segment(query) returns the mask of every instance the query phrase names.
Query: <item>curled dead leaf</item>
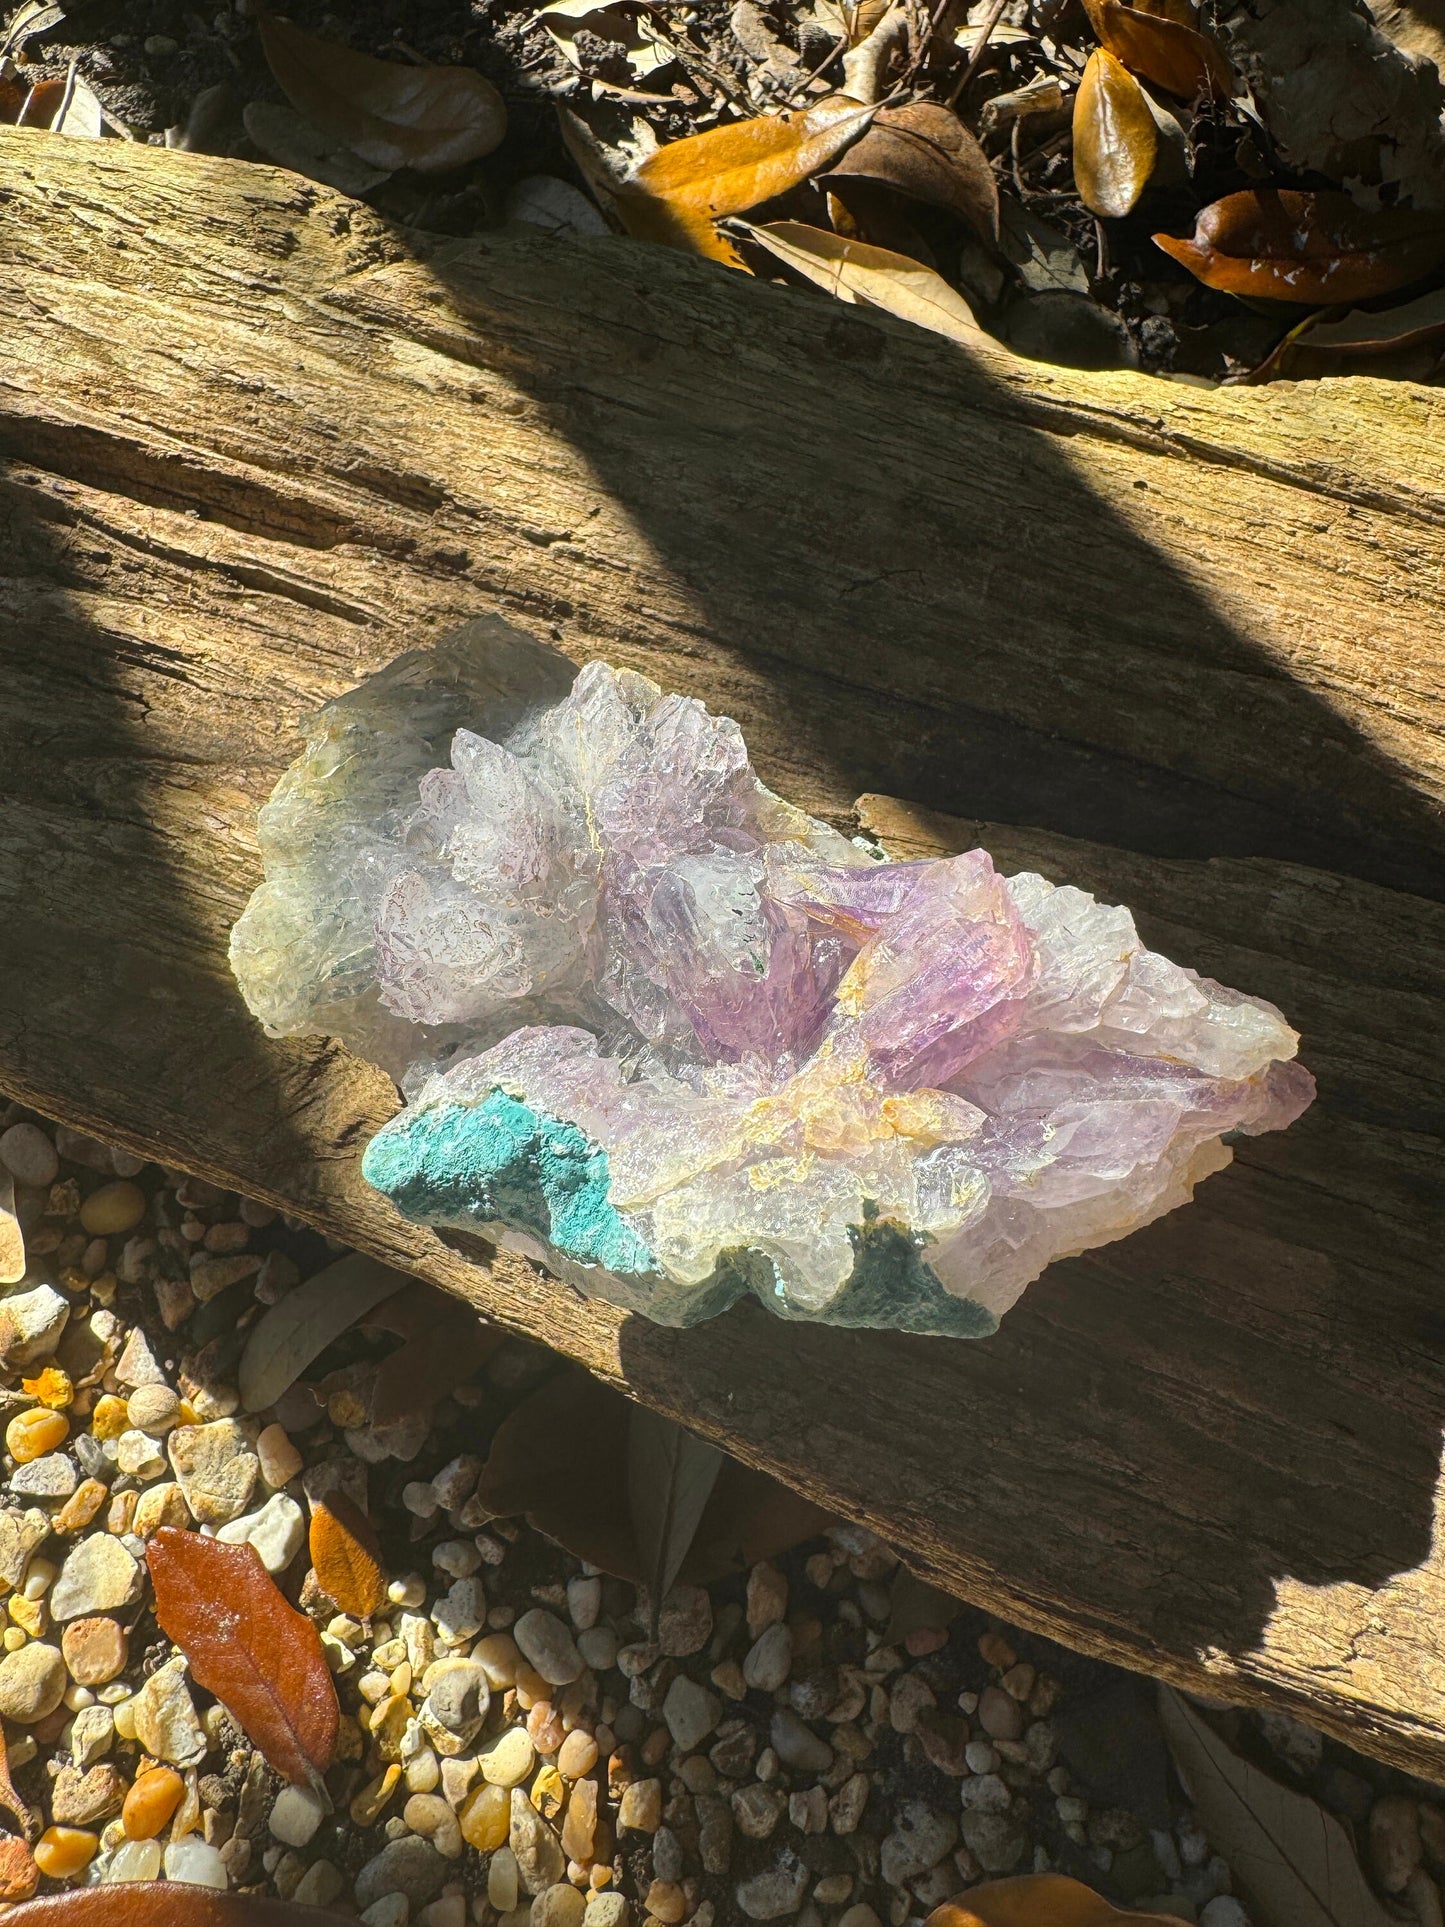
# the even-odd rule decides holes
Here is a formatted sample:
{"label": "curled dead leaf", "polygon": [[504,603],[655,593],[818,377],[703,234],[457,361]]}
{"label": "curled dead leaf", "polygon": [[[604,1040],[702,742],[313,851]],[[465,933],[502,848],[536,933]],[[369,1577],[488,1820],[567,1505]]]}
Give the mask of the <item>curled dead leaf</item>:
{"label": "curled dead leaf", "polygon": [[1150,180],[1158,154],[1159,136],[1154,117],[1138,81],[1109,50],[1100,47],[1089,56],[1075,100],[1073,118],[1073,159],[1075,179],[1081,200],[1093,213],[1108,218],[1121,218],[1132,211]]}
{"label": "curled dead leaf", "polygon": [[997,243],[999,231],[998,193],[991,165],[979,144],[953,111],[935,102],[911,102],[896,108],[881,108],[867,131],[847,149],[823,180],[846,204],[849,184],[856,179],[881,184],[919,201],[949,209],[967,221],[983,238]]}
{"label": "curled dead leaf", "polygon": [[1177,1927],[1177,1917],[1122,1910],[1076,1880],[1060,1874],[1047,1873],[1020,1876],[985,1883],[940,1906],[928,1918],[924,1927]]}
{"label": "curled dead leaf", "polygon": [[287,20],[262,10],[257,16],[261,40],[271,71],[294,107],[320,129],[375,167],[390,169],[409,167],[421,172],[443,172],[490,153],[502,141],[507,125],[506,107],[496,87],[475,69],[457,66],[408,65],[371,58],[340,43],[304,32]]}
{"label": "curled dead leaf", "polygon": [[385,1597],[386,1583],[383,1553],[369,1517],[339,1486],[322,1501],[313,1502],[309,1528],[309,1554],[319,1585],[341,1610],[365,1621],[378,1611]]}
{"label": "curled dead leaf", "polygon": [[1420,345],[1445,335],[1445,289],[1436,289],[1398,307],[1373,312],[1358,310],[1333,318],[1310,317],[1292,337],[1298,345],[1355,355],[1373,356]]}
{"label": "curled dead leaf", "polygon": [[155,1617],[162,1630],[185,1654],[196,1682],[220,1699],[273,1767],[294,1784],[318,1786],[334,1755],[340,1708],[314,1623],[287,1603],[250,1544],[228,1545],[192,1532],[162,1526],[148,1543],[147,1562],[155,1594]]}
{"label": "curled dead leaf", "polygon": [[838,95],[799,111],[755,118],[713,129],[664,146],[648,158],[616,192],[616,208],[630,234],[741,267],[736,251],[714,226],[715,220],[743,212],[786,192],[821,171],[871,124],[876,109]]}
{"label": "curled dead leaf", "polygon": [[1102,46],[1132,72],[1154,82],[1167,91],[1189,99],[1205,93],[1227,100],[1235,89],[1233,72],[1219,45],[1193,25],[1175,16],[1174,7],[1167,12],[1123,4],[1123,0],[1084,0],[1087,13]]}
{"label": "curled dead leaf", "polygon": [[19,113],[17,124],[48,129],[53,132],[84,138],[100,138],[103,131],[103,114],[100,101],[72,64],[66,75],[39,81],[31,88]]}
{"label": "curled dead leaf", "polygon": [[778,259],[842,301],[873,306],[967,346],[996,345],[977,323],[965,299],[934,271],[909,257],[797,222],[780,222],[749,228],[750,236]]}
{"label": "curled dead leaf", "polygon": [[1445,260],[1445,215],[1398,208],[1366,213],[1342,192],[1270,189],[1240,191],[1200,210],[1192,240],[1156,233],[1154,242],[1208,286],[1239,296],[1316,305],[1366,300],[1408,284]]}

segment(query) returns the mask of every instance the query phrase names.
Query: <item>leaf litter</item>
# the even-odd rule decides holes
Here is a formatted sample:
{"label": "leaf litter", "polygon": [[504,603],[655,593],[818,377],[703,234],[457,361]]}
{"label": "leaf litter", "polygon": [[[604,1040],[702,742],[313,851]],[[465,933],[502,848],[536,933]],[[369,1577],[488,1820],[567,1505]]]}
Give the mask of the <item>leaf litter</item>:
{"label": "leaf litter", "polygon": [[[1400,8],[1377,7],[1378,24],[1336,34],[1292,0],[1244,11],[1215,0],[941,0],[742,0],[708,9],[674,0],[500,0],[465,27],[421,4],[401,31],[369,1],[343,19],[303,0],[294,18],[262,8],[233,16],[225,35],[140,36],[79,48],[61,8],[27,0],[13,12],[0,68],[0,117],[101,137],[165,135],[169,145],[271,161],[368,200],[403,225],[461,236],[524,223],[566,247],[600,227],[562,208],[568,191],[587,197],[605,228],[866,306],[847,274],[819,277],[815,241],[790,258],[740,234],[739,216],[770,230],[785,222],[911,259],[954,291],[981,330],[1020,353],[1214,382],[1358,370],[1358,344],[1327,332],[1342,307],[1423,299],[1445,283],[1445,254],[1401,236],[1401,226],[1445,207],[1444,92],[1411,59],[1419,44]],[[1241,254],[1220,215],[1243,195],[1340,197],[1353,214],[1280,227],[1260,252]],[[1402,353],[1377,353],[1374,372],[1436,379],[1445,341],[1426,330]],[[1286,58],[1287,30],[1314,51],[1298,74]],[[924,327],[935,302],[894,306]],[[1298,330],[1304,309],[1320,312],[1321,329]]]}

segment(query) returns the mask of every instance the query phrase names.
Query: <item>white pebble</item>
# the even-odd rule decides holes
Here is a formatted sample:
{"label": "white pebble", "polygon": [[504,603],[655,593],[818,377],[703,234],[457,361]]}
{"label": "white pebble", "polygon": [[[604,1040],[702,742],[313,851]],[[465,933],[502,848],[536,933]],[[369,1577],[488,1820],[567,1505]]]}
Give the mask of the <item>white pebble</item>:
{"label": "white pebble", "polygon": [[285,1571],[299,1551],[305,1536],[305,1524],[301,1506],[286,1492],[276,1492],[262,1507],[219,1527],[216,1534],[218,1540],[231,1544],[250,1543],[269,1573],[275,1574]]}
{"label": "white pebble", "polygon": [[109,1859],[104,1876],[106,1883],[153,1881],[159,1877],[162,1864],[162,1851],[159,1843],[153,1839],[137,1841],[126,1841],[116,1849]]}
{"label": "white pebble", "polygon": [[504,1915],[516,1907],[518,1899],[519,1877],[516,1857],[508,1845],[494,1851],[488,1864],[487,1881],[487,1897],[492,1907]]}
{"label": "white pebble", "polygon": [[179,1840],[174,1840],[165,1848],[163,1862],[166,1879],[225,1891],[229,1883],[225,1864],[219,1851],[192,1835]]}
{"label": "white pebble", "polygon": [[431,1555],[433,1565],[450,1576],[456,1578],[466,1578],[477,1572],[482,1563],[481,1554],[473,1543],[462,1540],[443,1540],[434,1547]]}
{"label": "white pebble", "polygon": [[308,1844],[321,1824],[326,1810],[321,1800],[309,1789],[297,1786],[287,1786],[279,1793],[270,1813],[268,1824],[271,1835],[286,1846],[300,1849]]}
{"label": "white pebble", "polygon": [[[419,1519],[428,1520],[440,1510],[440,1502],[431,1484],[427,1482],[412,1481],[404,1485],[401,1496],[404,1508]],[[420,1603],[396,1600],[393,1594],[394,1603]]]}

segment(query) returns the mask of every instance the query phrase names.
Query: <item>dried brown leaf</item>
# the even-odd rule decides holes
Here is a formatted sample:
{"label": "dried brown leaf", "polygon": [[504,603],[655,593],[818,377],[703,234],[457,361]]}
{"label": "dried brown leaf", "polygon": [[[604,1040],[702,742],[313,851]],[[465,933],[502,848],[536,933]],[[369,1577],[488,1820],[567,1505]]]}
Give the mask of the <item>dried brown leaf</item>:
{"label": "dried brown leaf", "polygon": [[309,1554],[320,1587],[342,1611],[366,1620],[379,1610],[387,1590],[383,1554],[371,1521],[358,1505],[339,1487],[330,1492],[325,1501],[313,1502],[309,1528]]}
{"label": "dried brown leaf", "polygon": [[452,1298],[434,1317],[428,1328],[417,1333],[384,1360],[378,1371],[371,1397],[370,1418],[374,1426],[388,1425],[429,1409],[473,1374],[500,1345],[505,1335],[499,1328],[485,1324],[473,1307]]}
{"label": "dried brown leaf", "polygon": [[1089,56],[1075,100],[1073,119],[1073,160],[1075,180],[1081,200],[1093,213],[1108,218],[1121,218],[1131,212],[1148,184],[1157,160],[1159,136],[1154,116],[1139,83],[1108,50],[1100,47]]}
{"label": "dried brown leaf", "polygon": [[1195,26],[1160,12],[1123,4],[1121,0],[1083,0],[1100,43],[1131,71],[1186,99],[1205,93],[1227,100],[1235,88],[1232,68],[1217,44]]}
{"label": "dried brown leaf", "polygon": [[997,243],[999,232],[999,201],[992,169],[979,143],[952,111],[936,102],[913,102],[894,108],[880,108],[871,127],[852,144],[823,180],[846,201],[848,181],[855,179],[882,184],[919,201],[949,209],[967,221],[984,239]]}
{"label": "dried brown leaf", "polygon": [[445,172],[496,149],[506,132],[506,108],[499,92],[480,72],[461,66],[408,65],[375,59],[336,42],[304,32],[285,19],[264,11],[257,13],[262,45],[272,72],[293,106],[323,131],[374,166],[390,169],[409,167],[421,172]]}
{"label": "dried brown leaf", "polygon": [[924,1927],[1117,1927],[1174,1927],[1178,1917],[1120,1909],[1078,1881],[1063,1875],[1050,1873],[1026,1875],[985,1883],[934,1910]]}
{"label": "dried brown leaf", "polygon": [[748,229],[753,239],[780,260],[839,299],[878,308],[970,347],[992,341],[978,325],[965,299],[932,270],[910,258],[797,222],[781,222]]}
{"label": "dried brown leaf", "polygon": [[1192,240],[1156,234],[1154,242],[1208,286],[1236,295],[1316,305],[1365,300],[1406,285],[1445,260],[1445,216],[1408,209],[1362,210],[1343,192],[1266,189],[1241,191],[1201,209]]}
{"label": "dried brown leaf", "polygon": [[73,66],[66,75],[37,82],[30,90],[18,117],[18,125],[47,128],[51,131],[81,138],[100,138],[103,130],[103,115],[100,101]]}
{"label": "dried brown leaf", "polygon": [[876,110],[840,95],[801,110],[761,117],[713,129],[664,146],[642,163],[616,193],[617,210],[630,234],[739,266],[735,249],[712,225],[718,219],[743,212],[784,193],[821,171],[866,130]]}
{"label": "dried brown leaf", "polygon": [[[639,1546],[628,1501],[630,1402],[585,1372],[570,1368],[554,1374],[519,1403],[496,1430],[475,1497],[496,1516],[518,1516],[577,1556],[616,1576],[644,1586],[649,1580],[649,1561]],[[722,1466],[676,1577],[702,1585],[781,1553],[826,1529],[831,1517],[766,1475],[728,1459]]]}
{"label": "dried brown leaf", "polygon": [[718,1448],[647,1408],[636,1406],[630,1412],[628,1434],[628,1498],[633,1534],[646,1576],[644,1581],[656,1616],[692,1544],[725,1458]]}
{"label": "dried brown leaf", "polygon": [[196,1682],[223,1702],[271,1765],[294,1784],[318,1786],[334,1754],[339,1717],[338,1700],[314,1624],[286,1601],[250,1544],[230,1545],[189,1532],[163,1526],[152,1538],[146,1552],[159,1626],[186,1656]]}
{"label": "dried brown leaf", "polygon": [[1163,1684],[1159,1689],[1160,1721],[1201,1824],[1218,1850],[1225,1855],[1258,1927],[1387,1927],[1389,1917],[1369,1888],[1342,1824],[1306,1795],[1285,1786],[1234,1753],[1182,1696]]}
{"label": "dried brown leaf", "polygon": [[332,1927],[343,1918],[329,1910],[282,1901],[254,1893],[224,1893],[184,1882],[159,1881],[103,1884],[53,1893],[8,1909],[6,1919],[17,1927]]}

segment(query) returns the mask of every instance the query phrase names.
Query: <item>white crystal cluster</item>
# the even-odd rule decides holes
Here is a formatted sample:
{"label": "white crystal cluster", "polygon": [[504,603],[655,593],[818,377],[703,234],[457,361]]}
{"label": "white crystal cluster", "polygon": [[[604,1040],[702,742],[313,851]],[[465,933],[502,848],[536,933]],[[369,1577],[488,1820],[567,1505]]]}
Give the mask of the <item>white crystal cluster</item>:
{"label": "white crystal cluster", "polygon": [[260,819],[267,878],[233,932],[232,961],[250,1006],[273,1032],[330,1031],[389,1068],[411,1100],[369,1147],[364,1169],[410,1216],[508,1239],[593,1293],[671,1323],[692,1323],[750,1290],[784,1316],[981,1334],[1051,1260],[1115,1239],[1188,1200],[1197,1181],[1229,1162],[1226,1136],[1282,1128],[1306,1107],[1314,1089],[1280,1013],[1143,948],[1128,911],[1030,873],[1002,878],[983,850],[936,861],[891,864],[774,797],[753,775],[737,725],[628,672],[570,662],[493,620],[429,654],[409,656],[328,708]]}

